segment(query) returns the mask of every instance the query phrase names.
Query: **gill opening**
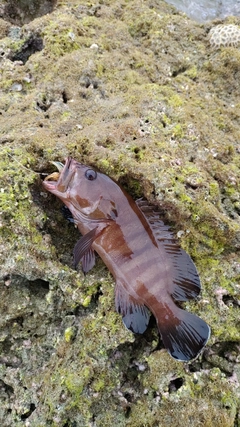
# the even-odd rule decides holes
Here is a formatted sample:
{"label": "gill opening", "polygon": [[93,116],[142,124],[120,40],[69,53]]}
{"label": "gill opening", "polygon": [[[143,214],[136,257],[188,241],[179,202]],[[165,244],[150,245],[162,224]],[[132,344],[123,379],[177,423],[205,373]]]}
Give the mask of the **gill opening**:
{"label": "gill opening", "polygon": [[89,215],[83,213],[78,210],[80,208],[75,206],[74,205],[74,203],[72,203],[75,209],[76,209],[76,213],[74,213],[75,215],[75,220],[78,222],[91,223],[95,224],[100,223],[110,223],[115,220],[109,218],[99,218],[93,219],[95,218],[90,218]]}

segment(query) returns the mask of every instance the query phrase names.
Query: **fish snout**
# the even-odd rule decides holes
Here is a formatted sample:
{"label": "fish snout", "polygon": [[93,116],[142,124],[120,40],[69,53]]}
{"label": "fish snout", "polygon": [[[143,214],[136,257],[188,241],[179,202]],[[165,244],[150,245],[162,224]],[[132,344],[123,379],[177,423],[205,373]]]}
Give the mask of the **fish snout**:
{"label": "fish snout", "polygon": [[72,178],[74,174],[76,169],[76,165],[74,164],[77,162],[70,157],[69,156],[66,160],[65,165],[64,165],[60,162],[52,162],[58,169],[59,172],[55,172],[47,176],[43,182],[43,185],[45,189],[55,194],[58,193],[65,193]]}

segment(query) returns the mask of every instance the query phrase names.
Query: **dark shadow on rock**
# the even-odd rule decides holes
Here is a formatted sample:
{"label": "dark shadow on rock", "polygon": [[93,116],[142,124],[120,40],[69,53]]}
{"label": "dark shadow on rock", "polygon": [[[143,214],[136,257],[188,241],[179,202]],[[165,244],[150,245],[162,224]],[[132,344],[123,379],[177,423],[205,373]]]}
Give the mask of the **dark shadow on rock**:
{"label": "dark shadow on rock", "polygon": [[13,53],[9,55],[9,59],[14,62],[15,61],[22,61],[24,65],[25,64],[31,55],[35,53],[36,52],[41,51],[44,47],[43,43],[43,39],[37,34],[32,34],[25,42],[18,51]]}
{"label": "dark shadow on rock", "polygon": [[9,21],[13,24],[21,26],[30,22],[36,18],[44,15],[53,11],[54,8],[57,3],[57,0],[7,0],[5,5],[2,8],[0,17],[5,20]]}

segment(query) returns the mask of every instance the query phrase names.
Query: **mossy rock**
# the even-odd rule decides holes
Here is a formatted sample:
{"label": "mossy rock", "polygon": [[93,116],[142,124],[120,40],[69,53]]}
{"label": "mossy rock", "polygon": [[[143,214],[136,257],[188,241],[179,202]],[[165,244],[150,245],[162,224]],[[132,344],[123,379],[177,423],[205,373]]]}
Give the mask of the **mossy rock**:
{"label": "mossy rock", "polygon": [[[0,244],[1,252],[0,275],[2,290],[0,307],[1,317],[1,399],[0,418],[3,426],[52,426],[103,427],[107,425],[136,427],[159,426],[209,426],[234,427],[238,424],[239,402],[239,346],[240,210],[239,187],[240,147],[238,83],[239,79],[239,51],[232,47],[223,47],[219,50],[210,49],[207,35],[211,24],[199,25],[180,15],[163,1],[117,1],[112,0],[93,5],[86,1],[58,2],[53,12],[22,25],[17,42],[2,21],[0,47],[4,53],[1,58],[0,105]],[[209,323],[213,334],[201,358],[186,366],[170,358],[159,341],[154,323],[143,336],[135,336],[125,329],[114,307],[114,281],[100,259],[87,277],[72,268],[72,249],[79,236],[78,231],[62,215],[60,202],[43,190],[42,180],[55,169],[51,161],[63,161],[68,155],[99,169],[121,183],[134,198],[144,197],[157,206],[165,223],[171,226],[181,244],[193,258],[201,277],[202,293],[199,299],[185,304],[186,309],[197,314]],[[43,43],[42,50],[33,49],[26,61],[13,60],[15,54],[22,55],[26,41],[39,36]]]}

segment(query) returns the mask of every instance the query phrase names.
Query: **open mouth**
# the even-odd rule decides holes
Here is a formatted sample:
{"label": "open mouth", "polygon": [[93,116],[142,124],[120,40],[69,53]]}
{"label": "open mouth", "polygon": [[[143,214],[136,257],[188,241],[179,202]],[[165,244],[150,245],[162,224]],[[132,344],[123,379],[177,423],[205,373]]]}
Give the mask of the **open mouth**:
{"label": "open mouth", "polygon": [[46,177],[43,183],[44,188],[51,192],[57,191],[63,193],[61,192],[65,192],[71,179],[74,172],[74,168],[70,166],[74,163],[73,158],[69,157],[66,160],[65,165],[64,165],[60,162],[56,161],[52,162],[57,168],[59,172],[54,172]]}

